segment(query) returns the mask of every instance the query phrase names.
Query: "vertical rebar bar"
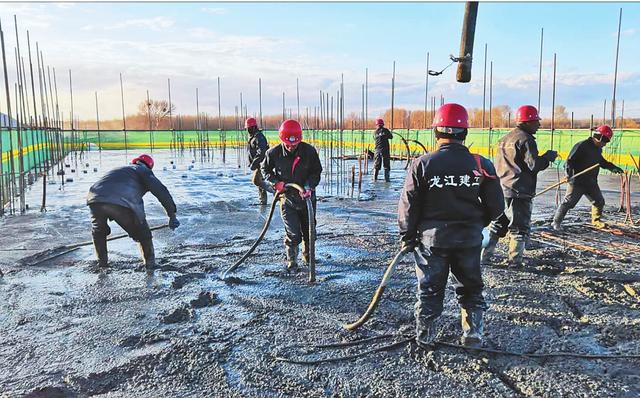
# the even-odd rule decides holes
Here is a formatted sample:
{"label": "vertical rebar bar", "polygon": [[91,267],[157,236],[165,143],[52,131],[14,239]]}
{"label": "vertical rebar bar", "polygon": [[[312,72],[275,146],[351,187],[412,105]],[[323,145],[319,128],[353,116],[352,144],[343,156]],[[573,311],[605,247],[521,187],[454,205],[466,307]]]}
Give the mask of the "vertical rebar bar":
{"label": "vertical rebar bar", "polygon": [[423,123],[423,127],[426,131],[427,127],[427,123],[428,103],[428,96],[429,74],[429,52],[427,52],[426,63],[425,85],[425,91],[424,108]]}
{"label": "vertical rebar bar", "polygon": [[540,46],[539,65],[539,71],[538,92],[538,97],[537,108],[540,113],[541,101],[541,96],[542,76],[542,72],[543,50],[543,46],[544,28],[541,28]]}
{"label": "vertical rebar bar", "polygon": [[486,82],[487,60],[487,54],[488,46],[485,42],[484,61],[483,83],[483,93],[482,114],[482,129],[486,128],[485,127],[485,118],[486,110],[485,106],[486,100]]}
{"label": "vertical rebar bar", "polygon": [[[122,73],[120,73],[119,76],[120,80],[121,96],[122,116],[123,124],[124,142],[125,146],[125,156],[129,155],[128,154],[128,142],[127,137],[126,118],[125,114],[124,95],[123,84]],[[54,70],[54,77],[55,75],[55,68]]]}
{"label": "vertical rebar bar", "polygon": [[391,131],[393,131],[394,127],[394,102],[395,82],[395,61],[393,61],[393,66],[391,92]]}
{"label": "vertical rebar bar", "polygon": [[616,98],[617,78],[618,68],[619,50],[621,30],[622,8],[620,8],[618,29],[617,36],[616,52],[615,63],[614,75],[613,90],[613,95],[611,105],[611,112],[612,128],[615,129],[616,127],[616,122],[615,118],[616,112]]}
{"label": "vertical rebar bar", "polygon": [[556,53],[554,53],[553,66],[553,73],[552,96],[552,105],[551,128],[551,132],[550,149],[553,150],[554,146],[554,141],[555,119],[555,107],[556,85]]}

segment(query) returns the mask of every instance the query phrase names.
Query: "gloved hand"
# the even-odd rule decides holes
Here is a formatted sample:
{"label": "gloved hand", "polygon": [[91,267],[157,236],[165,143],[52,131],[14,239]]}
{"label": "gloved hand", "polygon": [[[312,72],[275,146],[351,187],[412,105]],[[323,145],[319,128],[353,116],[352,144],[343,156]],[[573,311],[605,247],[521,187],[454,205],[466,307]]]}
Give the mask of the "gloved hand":
{"label": "gloved hand", "polygon": [[405,253],[414,252],[419,243],[416,239],[404,240],[404,237],[401,241],[401,248],[400,250]]}
{"label": "gloved hand", "polygon": [[275,189],[277,193],[283,193],[285,190],[285,184],[283,181],[279,181],[274,184],[274,189]]}
{"label": "gloved hand", "polygon": [[175,215],[174,215],[169,218],[169,222],[168,224],[170,229],[173,230],[174,230],[180,226],[180,222],[178,220]]}
{"label": "gloved hand", "polygon": [[611,171],[616,174],[620,174],[624,173],[624,170],[621,168],[617,166],[615,166]]}
{"label": "gloved hand", "polygon": [[312,190],[308,189],[304,190],[306,191],[300,193],[300,197],[301,196],[303,200],[305,200],[311,197],[312,193]]}
{"label": "gloved hand", "polygon": [[544,153],[543,157],[549,161],[550,162],[554,162],[556,159],[558,155],[558,151],[548,150]]}
{"label": "gloved hand", "polygon": [[503,213],[495,220],[489,225],[489,229],[491,233],[501,238],[505,237],[508,231],[508,227],[510,222],[506,215]]}

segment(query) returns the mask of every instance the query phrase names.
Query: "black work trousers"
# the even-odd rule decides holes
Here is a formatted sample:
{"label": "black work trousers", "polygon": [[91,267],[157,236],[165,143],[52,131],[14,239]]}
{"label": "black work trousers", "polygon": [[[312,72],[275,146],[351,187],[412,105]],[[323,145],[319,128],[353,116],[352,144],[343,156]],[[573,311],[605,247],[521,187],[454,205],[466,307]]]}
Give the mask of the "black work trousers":
{"label": "black work trousers", "polygon": [[569,183],[566,194],[562,202],[561,206],[571,209],[575,207],[584,194],[594,207],[600,209],[604,208],[605,200],[596,180],[588,183]]}
{"label": "black work trousers", "polygon": [[430,251],[422,249],[414,252],[416,267],[416,274],[418,282],[417,299],[415,310],[416,317],[426,321],[434,319],[442,314],[445,291],[450,271],[453,275],[454,285],[457,300],[460,306],[468,311],[485,310],[486,306],[482,292],[484,287],[481,274],[480,262],[481,246],[466,248],[431,248]]}
{"label": "black work trousers", "polygon": [[390,170],[390,151],[388,150],[376,150],[374,157],[374,169],[376,170],[380,170],[383,164],[385,170]]}
{"label": "black work trousers", "polygon": [[92,233],[93,238],[101,240],[104,239],[112,232],[108,225],[108,221],[114,221],[123,228],[134,241],[138,242],[152,239],[152,234],[146,220],[139,221],[132,209],[117,205],[106,203],[94,203],[89,205],[91,213]]}
{"label": "black work trousers", "polygon": [[533,206],[531,198],[515,198],[505,197],[505,214],[509,220],[508,231],[513,239],[526,242],[530,235],[532,210]]}
{"label": "black work trousers", "polygon": [[[308,210],[304,201],[301,206],[297,206],[289,200],[281,199],[280,207],[281,215],[285,229],[285,238],[284,242],[286,247],[297,247],[301,242],[305,241],[305,249],[308,249],[309,235],[309,227]],[[316,204],[315,192],[312,197],[312,202],[314,217],[315,222]]]}

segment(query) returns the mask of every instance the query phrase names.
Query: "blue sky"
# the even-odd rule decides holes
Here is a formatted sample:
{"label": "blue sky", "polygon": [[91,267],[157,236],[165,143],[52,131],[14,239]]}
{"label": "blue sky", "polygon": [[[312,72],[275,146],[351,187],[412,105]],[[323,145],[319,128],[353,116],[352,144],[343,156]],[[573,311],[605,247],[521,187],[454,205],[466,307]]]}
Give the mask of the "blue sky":
{"label": "blue sky", "polygon": [[[167,77],[172,79],[172,98],[180,113],[195,113],[195,88],[199,87],[201,111],[217,115],[216,77],[222,77],[222,113],[233,114],[241,91],[250,113],[258,111],[258,77],[263,80],[263,112],[280,113],[282,91],[286,92],[288,106],[295,108],[296,77],[300,78],[301,108],[318,106],[319,89],[336,94],[341,73],[345,78],[346,111],[359,112],[365,68],[369,68],[369,112],[372,117],[390,106],[390,81],[393,60],[397,61],[396,105],[419,110],[424,107],[424,79],[426,52],[430,51],[430,69],[439,70],[449,64],[448,56],[458,52],[464,3],[145,3],[19,4],[3,3],[0,8],[8,48],[14,48],[13,13],[18,16],[23,54],[27,45],[24,31],[29,28],[32,41],[38,41],[48,64],[56,67],[62,106],[68,109],[68,69],[73,69],[74,107],[81,118],[92,118],[95,113],[93,93],[98,90],[102,118],[120,117],[119,72],[124,74],[126,111],[133,112],[148,90],[153,98],[167,98]],[[481,3],[478,13],[472,83],[455,84],[455,64],[441,76],[430,78],[430,94],[471,107],[481,106],[485,42],[488,46],[488,60],[493,62],[493,104],[515,107],[523,103],[536,103],[540,28],[545,30],[542,114],[550,114],[553,52],[557,53],[557,101],[578,116],[601,115],[603,99],[611,100],[618,12],[623,7],[622,35],[620,49],[618,101],[625,100],[625,116],[640,116],[640,3]]]}

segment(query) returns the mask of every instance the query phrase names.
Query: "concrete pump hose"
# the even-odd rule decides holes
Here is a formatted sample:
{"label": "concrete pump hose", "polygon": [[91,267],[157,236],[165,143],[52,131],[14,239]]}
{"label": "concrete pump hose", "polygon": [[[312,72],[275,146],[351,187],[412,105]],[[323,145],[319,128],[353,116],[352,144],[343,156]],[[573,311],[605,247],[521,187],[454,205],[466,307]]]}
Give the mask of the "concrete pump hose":
{"label": "concrete pump hose", "polygon": [[226,280],[228,273],[235,271],[253,252],[262,240],[264,237],[268,229],[281,193],[277,193],[274,198],[267,218],[260,234],[257,239],[248,251],[235,263],[225,271],[222,275],[221,279]]}
{"label": "concrete pump hose", "polygon": [[356,321],[350,324],[343,325],[344,328],[350,331],[355,331],[365,323],[368,321],[377,307],[388,282],[397,265],[407,252],[409,251],[401,250],[396,255],[388,266],[380,283],[365,313]]}
{"label": "concrete pump hose", "polygon": [[409,145],[406,139],[400,134],[394,131],[392,131],[392,133],[400,137],[404,144],[407,152],[407,161],[404,168],[406,170],[409,166],[411,162],[411,153]]}

